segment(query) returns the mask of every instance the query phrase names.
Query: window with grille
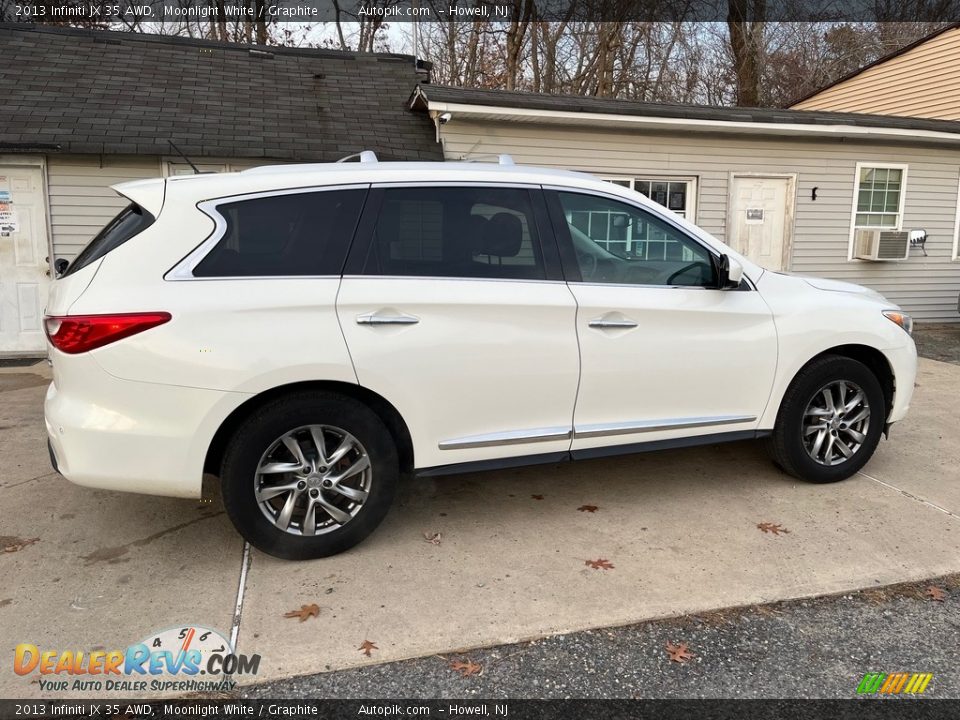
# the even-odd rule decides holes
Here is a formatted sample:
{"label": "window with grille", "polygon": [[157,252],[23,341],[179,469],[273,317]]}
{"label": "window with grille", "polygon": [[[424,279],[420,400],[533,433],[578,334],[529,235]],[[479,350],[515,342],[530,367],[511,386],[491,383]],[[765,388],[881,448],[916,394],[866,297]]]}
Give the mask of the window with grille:
{"label": "window with grille", "polygon": [[884,229],[893,230],[900,229],[902,221],[902,212],[905,189],[906,173],[906,166],[875,166],[859,165],[857,171],[856,186],[855,190],[856,206],[854,224],[856,228]]}

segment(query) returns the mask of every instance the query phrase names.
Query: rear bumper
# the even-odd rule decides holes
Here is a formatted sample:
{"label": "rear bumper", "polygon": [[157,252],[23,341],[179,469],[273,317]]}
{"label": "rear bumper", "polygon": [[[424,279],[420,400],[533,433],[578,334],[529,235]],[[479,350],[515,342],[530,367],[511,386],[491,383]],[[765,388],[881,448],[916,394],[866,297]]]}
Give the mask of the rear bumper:
{"label": "rear bumper", "polygon": [[45,417],[52,462],[59,473],[76,484],[97,488],[178,497],[200,497],[204,460],[212,438],[223,419],[248,396],[242,394],[122,380],[106,373],[90,354],[66,357],[52,350],[55,379],[48,389],[45,402]]}

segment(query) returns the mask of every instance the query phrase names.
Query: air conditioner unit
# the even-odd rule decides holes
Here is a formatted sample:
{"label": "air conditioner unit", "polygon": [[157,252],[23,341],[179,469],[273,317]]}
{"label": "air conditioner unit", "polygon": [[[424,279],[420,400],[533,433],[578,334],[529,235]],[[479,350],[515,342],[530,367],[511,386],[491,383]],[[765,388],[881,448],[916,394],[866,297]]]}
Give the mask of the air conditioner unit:
{"label": "air conditioner unit", "polygon": [[888,231],[864,229],[855,230],[854,244],[854,258],[873,261],[900,260],[907,259],[909,255],[910,243],[910,233],[906,231]]}

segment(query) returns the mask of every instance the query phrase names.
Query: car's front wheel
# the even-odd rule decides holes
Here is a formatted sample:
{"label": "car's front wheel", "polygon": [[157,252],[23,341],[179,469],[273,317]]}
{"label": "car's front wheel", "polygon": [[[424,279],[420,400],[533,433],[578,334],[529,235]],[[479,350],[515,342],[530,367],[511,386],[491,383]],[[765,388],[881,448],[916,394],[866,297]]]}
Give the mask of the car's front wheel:
{"label": "car's front wheel", "polygon": [[221,475],[225,510],[242,536],[259,550],[280,558],[298,560],[328,556],[347,550],[367,537],[383,520],[393,500],[399,476],[398,453],[389,431],[376,413],[354,399],[321,391],[279,398],[256,411],[239,427],[226,450]]}
{"label": "car's front wheel", "polygon": [[846,479],[861,469],[871,457],[877,446],[884,427],[886,411],[883,392],[879,380],[867,366],[851,358],[828,355],[816,359],[803,368],[790,385],[783,399],[774,431],[768,442],[768,449],[775,463],[788,474],[810,482],[827,483]]}

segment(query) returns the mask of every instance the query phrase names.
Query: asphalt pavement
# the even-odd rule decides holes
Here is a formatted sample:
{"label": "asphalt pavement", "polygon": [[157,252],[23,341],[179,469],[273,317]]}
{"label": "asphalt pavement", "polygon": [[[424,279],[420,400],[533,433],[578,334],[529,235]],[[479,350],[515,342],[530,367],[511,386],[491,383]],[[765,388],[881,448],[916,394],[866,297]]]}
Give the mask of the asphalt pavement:
{"label": "asphalt pavement", "polygon": [[[923,698],[960,698],[960,574],[925,582],[893,586],[828,597],[732,609],[613,628],[565,634],[533,641],[313,675],[242,688],[242,696],[248,698],[554,699],[581,698],[626,699],[659,698],[853,698],[865,673],[933,673]],[[682,662],[669,659],[668,644],[675,650],[684,644],[691,657]],[[930,587],[943,591],[943,600],[935,600]]]}

